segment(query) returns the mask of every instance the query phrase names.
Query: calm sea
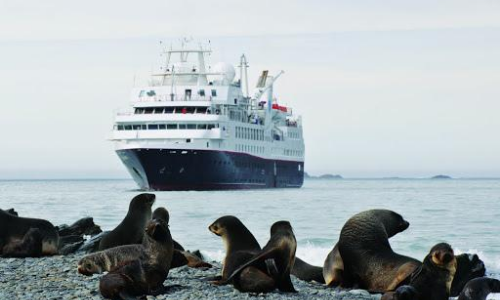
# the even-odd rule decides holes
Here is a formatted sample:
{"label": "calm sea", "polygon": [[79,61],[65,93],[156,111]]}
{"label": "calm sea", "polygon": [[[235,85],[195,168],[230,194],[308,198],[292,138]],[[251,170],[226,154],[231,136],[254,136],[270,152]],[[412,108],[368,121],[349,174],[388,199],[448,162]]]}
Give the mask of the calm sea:
{"label": "calm sea", "polygon": [[[223,246],[220,238],[209,232],[207,228],[218,217],[230,214],[239,217],[254,234],[263,246],[269,238],[269,229],[272,223],[279,220],[289,220],[293,226],[298,243],[297,255],[312,264],[321,265],[337,239],[341,227],[350,216],[363,210],[374,208],[387,208],[402,214],[411,224],[409,229],[391,239],[391,244],[397,252],[422,259],[434,244],[444,241],[450,243],[457,252],[477,252],[485,262],[489,273],[500,274],[500,180],[462,180],[308,180],[302,189],[281,189],[238,191],[182,192],[156,192],[157,198],[155,206],[165,206],[171,213],[170,228],[174,238],[187,249],[199,249],[213,259],[220,260],[223,256]],[[119,223],[127,212],[129,201],[133,196],[139,193],[134,182],[130,180],[49,180],[45,181],[0,181],[0,208],[15,208],[22,216],[48,219],[55,224],[71,223],[82,217],[91,216],[104,229],[112,229]]]}

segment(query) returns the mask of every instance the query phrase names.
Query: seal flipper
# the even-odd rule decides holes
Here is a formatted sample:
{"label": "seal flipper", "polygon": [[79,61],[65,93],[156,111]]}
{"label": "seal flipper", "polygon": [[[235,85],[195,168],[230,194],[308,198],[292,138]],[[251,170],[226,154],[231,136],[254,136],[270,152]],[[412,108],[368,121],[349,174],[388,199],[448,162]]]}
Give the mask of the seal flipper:
{"label": "seal flipper", "polygon": [[[249,267],[255,267],[259,264],[264,263],[269,271],[272,277],[276,283],[276,287],[281,291],[286,292],[296,292],[291,281],[290,276],[290,270],[288,266],[287,262],[281,262],[283,256],[283,249],[275,246],[266,245],[260,254],[257,255],[252,259],[246,263],[241,266],[230,275],[224,282],[229,282],[232,280],[244,270]],[[273,262],[268,262],[271,260]]]}

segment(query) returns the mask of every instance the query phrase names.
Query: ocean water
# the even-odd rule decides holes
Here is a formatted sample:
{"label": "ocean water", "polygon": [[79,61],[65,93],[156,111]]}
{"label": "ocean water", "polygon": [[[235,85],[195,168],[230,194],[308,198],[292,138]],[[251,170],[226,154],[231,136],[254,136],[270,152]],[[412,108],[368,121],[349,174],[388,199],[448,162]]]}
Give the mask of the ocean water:
{"label": "ocean water", "polygon": [[[353,180],[307,180],[302,189],[275,189],[263,190],[188,192],[155,192],[157,199],[154,207],[165,206],[171,214],[170,227],[173,237],[187,249],[199,249],[210,258],[220,261],[224,255],[221,239],[209,232],[208,226],[220,216],[232,214],[240,218],[263,246],[269,238],[269,228],[277,220],[287,220],[291,222],[298,242],[297,256],[312,264],[322,265],[327,254],[334,246],[342,226],[349,217],[361,211],[374,208],[387,208],[400,213],[411,224],[408,230],[393,237],[390,242],[396,252],[422,260],[434,244],[445,241],[451,244],[457,252],[476,252],[485,262],[489,274],[498,278],[500,273],[500,179],[470,180]],[[22,216],[48,219],[55,225],[73,222],[82,217],[93,216],[95,222],[104,229],[111,229],[118,225],[127,212],[130,199],[140,192],[132,180],[39,180],[35,181],[0,181],[0,208],[15,208]]]}

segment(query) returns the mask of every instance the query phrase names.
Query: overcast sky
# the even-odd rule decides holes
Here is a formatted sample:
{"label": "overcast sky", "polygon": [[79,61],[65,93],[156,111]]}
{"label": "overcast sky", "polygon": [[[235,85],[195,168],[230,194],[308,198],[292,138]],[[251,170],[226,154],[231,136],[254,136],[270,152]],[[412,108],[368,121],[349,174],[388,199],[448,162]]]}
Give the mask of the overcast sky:
{"label": "overcast sky", "polygon": [[334,173],[350,177],[425,176],[444,173],[459,177],[500,177],[500,1],[470,0],[431,1],[423,0],[399,1],[174,1],[23,1],[1,0],[0,5],[0,130],[2,145],[0,152],[0,178],[37,178],[128,177],[109,140],[114,110],[129,105],[129,94],[135,80],[157,67],[161,39],[167,44],[183,36],[192,36],[202,41],[212,40],[212,64],[221,60],[237,64],[241,53],[245,53],[250,61],[250,81],[253,86],[261,69],[286,70],[275,86],[277,97],[303,116],[306,145],[306,171],[313,174]]}

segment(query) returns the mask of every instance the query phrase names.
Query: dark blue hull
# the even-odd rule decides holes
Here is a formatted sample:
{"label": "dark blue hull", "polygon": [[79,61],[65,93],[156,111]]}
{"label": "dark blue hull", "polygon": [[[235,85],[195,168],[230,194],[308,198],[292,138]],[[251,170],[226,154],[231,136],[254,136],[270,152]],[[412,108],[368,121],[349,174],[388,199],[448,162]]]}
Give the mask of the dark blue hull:
{"label": "dark blue hull", "polygon": [[302,187],[304,178],[304,163],[297,161],[270,160],[242,153],[208,150],[184,150],[162,149],[128,149],[116,151],[134,179],[142,189],[157,190],[206,190],[271,188]]}

